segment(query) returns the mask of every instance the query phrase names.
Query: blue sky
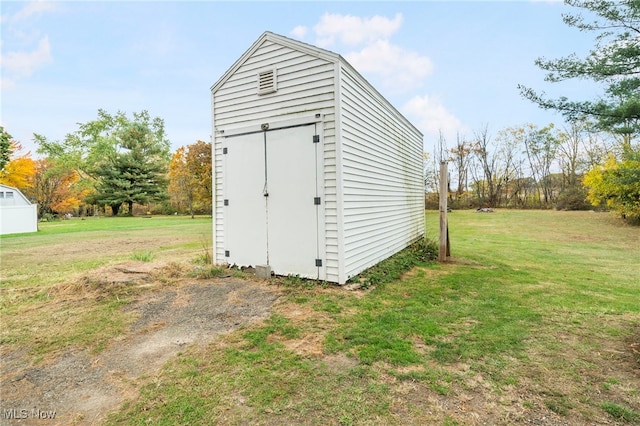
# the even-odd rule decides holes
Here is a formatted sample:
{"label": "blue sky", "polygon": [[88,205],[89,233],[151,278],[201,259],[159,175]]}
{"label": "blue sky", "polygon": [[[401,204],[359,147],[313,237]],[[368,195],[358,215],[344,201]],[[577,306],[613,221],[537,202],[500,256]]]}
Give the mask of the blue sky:
{"label": "blue sky", "polygon": [[174,148],[210,138],[210,88],[265,30],[303,41],[341,54],[425,135],[425,150],[432,152],[440,130],[451,146],[457,134],[470,137],[486,124],[493,135],[503,128],[531,123],[542,126],[551,122],[562,126],[563,120],[559,114],[543,110],[521,97],[516,86],[520,83],[557,95],[586,99],[597,97],[598,89],[587,82],[544,83],[544,72],[533,65],[537,57],[556,58],[575,53],[583,57],[594,44],[594,34],[582,33],[563,24],[561,13],[577,11],[555,1],[304,2],[224,2],[206,1],[184,2],[1,2],[1,66],[2,90],[0,122],[12,136],[35,154],[34,132],[56,141],[78,128],[76,124],[96,119],[98,109],[130,113],[144,110],[165,120],[165,128]]}

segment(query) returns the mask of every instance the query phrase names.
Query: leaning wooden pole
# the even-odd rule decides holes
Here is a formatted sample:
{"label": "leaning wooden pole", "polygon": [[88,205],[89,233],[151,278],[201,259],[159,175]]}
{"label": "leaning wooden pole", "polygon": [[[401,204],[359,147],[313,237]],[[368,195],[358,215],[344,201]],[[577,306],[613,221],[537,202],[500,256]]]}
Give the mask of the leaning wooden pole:
{"label": "leaning wooden pole", "polygon": [[439,220],[440,224],[438,260],[441,262],[445,262],[450,253],[448,233],[447,205],[448,187],[448,167],[446,162],[442,161],[440,164],[439,185]]}

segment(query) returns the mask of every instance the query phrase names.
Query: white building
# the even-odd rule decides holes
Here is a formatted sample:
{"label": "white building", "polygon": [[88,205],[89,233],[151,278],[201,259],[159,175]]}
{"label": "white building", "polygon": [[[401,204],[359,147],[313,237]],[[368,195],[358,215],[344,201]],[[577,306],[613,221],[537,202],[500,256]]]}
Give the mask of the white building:
{"label": "white building", "polygon": [[243,266],[269,265],[277,275],[295,275],[343,284],[350,278],[411,244],[424,234],[423,135],[385,99],[340,55],[266,31],[211,88],[212,102],[214,177],[213,207],[214,257],[216,263]]}
{"label": "white building", "polygon": [[0,184],[0,235],[18,233],[37,232],[37,205],[32,203],[16,188]]}

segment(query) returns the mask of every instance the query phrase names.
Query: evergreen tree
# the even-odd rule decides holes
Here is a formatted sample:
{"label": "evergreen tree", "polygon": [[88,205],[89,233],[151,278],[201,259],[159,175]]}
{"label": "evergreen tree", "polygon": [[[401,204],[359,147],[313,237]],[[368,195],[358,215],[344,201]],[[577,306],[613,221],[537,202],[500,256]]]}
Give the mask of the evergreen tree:
{"label": "evergreen tree", "polygon": [[11,156],[13,151],[11,141],[12,137],[9,133],[5,131],[4,127],[0,126],[0,171],[2,171],[7,163],[11,160]]}
{"label": "evergreen tree", "polygon": [[625,144],[630,144],[632,136],[640,133],[640,1],[635,0],[612,1],[608,0],[565,0],[566,4],[582,9],[598,17],[593,21],[588,21],[580,14],[567,14],[562,17],[566,24],[582,31],[597,32],[596,45],[585,58],[580,58],[573,54],[563,58],[551,60],[540,58],[535,62],[537,66],[549,72],[546,77],[546,81],[557,82],[569,79],[590,79],[604,85],[604,96],[596,100],[571,100],[564,97],[557,99],[549,99],[530,88],[519,86],[523,96],[546,109],[554,109],[560,111],[570,120],[582,117],[593,117],[602,129],[623,135]]}
{"label": "evergreen tree", "polygon": [[96,175],[100,176],[96,187],[96,193],[93,197],[94,202],[102,205],[106,204],[111,206],[114,215],[118,214],[121,205],[125,203],[128,207],[128,214],[133,216],[133,204],[147,204],[151,201],[161,201],[168,198],[167,189],[168,181],[166,177],[168,164],[168,146],[162,142],[163,138],[158,139],[150,127],[140,122],[134,122],[121,129],[116,138],[119,150],[96,167]]}
{"label": "evergreen tree", "polygon": [[165,137],[163,120],[159,118],[151,118],[147,111],[133,114],[133,119],[129,119],[124,113],[118,112],[115,116],[99,109],[98,119],[79,125],[79,130],[68,135],[63,142],[52,142],[39,135],[35,135],[41,152],[73,166],[84,179],[91,182],[95,190],[85,201],[93,204],[110,205],[113,215],[117,215],[123,203],[128,206],[128,214],[133,215],[133,203],[146,204],[152,201],[161,201],[167,198],[167,181],[166,176],[170,155],[170,143]]}

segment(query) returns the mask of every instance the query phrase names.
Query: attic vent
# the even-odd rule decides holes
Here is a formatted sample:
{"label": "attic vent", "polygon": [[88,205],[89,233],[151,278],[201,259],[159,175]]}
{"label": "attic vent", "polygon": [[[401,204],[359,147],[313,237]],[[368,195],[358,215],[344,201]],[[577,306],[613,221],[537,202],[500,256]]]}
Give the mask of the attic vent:
{"label": "attic vent", "polygon": [[265,70],[258,73],[258,94],[262,95],[275,92],[277,90],[276,81],[276,73],[274,68],[269,70]]}

